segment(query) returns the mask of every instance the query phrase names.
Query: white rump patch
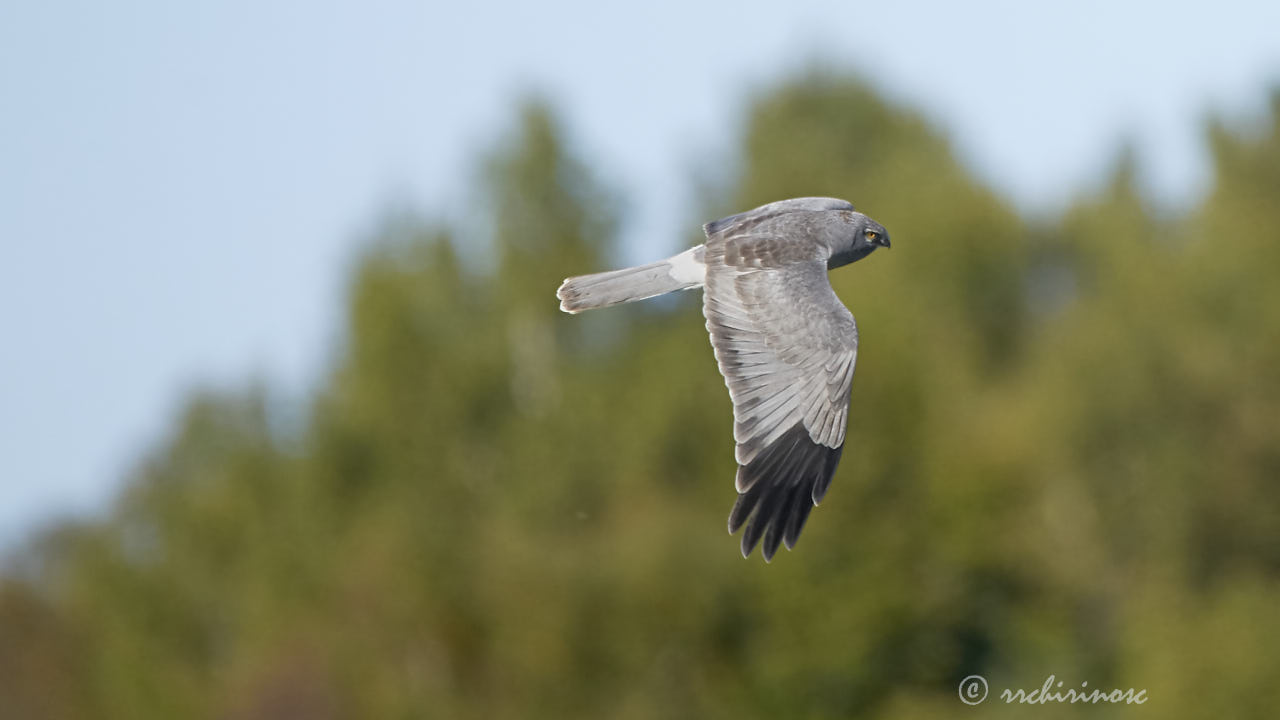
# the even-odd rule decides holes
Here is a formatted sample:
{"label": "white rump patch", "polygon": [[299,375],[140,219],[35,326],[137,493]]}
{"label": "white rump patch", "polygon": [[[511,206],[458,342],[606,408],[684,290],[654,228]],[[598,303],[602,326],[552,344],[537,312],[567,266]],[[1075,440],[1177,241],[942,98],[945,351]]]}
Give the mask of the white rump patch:
{"label": "white rump patch", "polygon": [[700,250],[701,246],[686,251],[668,259],[668,274],[674,280],[680,283],[701,285],[705,283],[706,265],[695,258],[695,251]]}

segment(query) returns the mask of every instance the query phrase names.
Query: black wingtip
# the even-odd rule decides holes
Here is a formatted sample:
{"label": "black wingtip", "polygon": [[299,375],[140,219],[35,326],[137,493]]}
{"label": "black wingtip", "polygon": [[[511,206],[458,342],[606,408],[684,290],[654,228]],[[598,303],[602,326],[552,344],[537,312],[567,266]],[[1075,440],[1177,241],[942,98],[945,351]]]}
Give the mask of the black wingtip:
{"label": "black wingtip", "polygon": [[770,562],[781,544],[790,550],[794,547],[812,509],[827,489],[840,459],[842,447],[830,448],[812,441],[802,424],[798,423],[753,458],[751,462],[739,468],[739,479],[746,478],[745,491],[740,493],[729,515],[727,526],[731,534],[743,529],[740,546],[745,559],[759,543],[765,561]]}

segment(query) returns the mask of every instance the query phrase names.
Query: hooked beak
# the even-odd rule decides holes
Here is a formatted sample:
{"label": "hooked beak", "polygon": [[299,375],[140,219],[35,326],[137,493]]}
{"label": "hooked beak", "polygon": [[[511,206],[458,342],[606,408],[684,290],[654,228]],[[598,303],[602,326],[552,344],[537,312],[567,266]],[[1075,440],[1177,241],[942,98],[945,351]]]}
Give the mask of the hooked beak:
{"label": "hooked beak", "polygon": [[877,240],[877,244],[887,249],[891,247],[890,239],[887,235],[883,235]]}

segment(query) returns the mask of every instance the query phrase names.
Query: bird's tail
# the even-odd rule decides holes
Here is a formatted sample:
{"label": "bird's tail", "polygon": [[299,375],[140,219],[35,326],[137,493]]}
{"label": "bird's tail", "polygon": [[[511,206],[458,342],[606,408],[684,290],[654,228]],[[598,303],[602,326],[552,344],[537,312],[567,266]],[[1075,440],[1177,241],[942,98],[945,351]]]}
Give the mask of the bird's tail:
{"label": "bird's tail", "polygon": [[675,291],[699,287],[704,283],[705,269],[703,262],[704,246],[698,246],[666,260],[629,268],[569,278],[564,281],[557,292],[563,312],[574,313],[644,299]]}

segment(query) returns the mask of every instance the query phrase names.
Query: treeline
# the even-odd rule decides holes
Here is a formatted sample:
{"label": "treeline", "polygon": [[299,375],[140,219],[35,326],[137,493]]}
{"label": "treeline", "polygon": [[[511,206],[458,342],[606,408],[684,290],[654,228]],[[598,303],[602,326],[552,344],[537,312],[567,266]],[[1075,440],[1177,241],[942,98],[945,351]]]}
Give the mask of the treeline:
{"label": "treeline", "polygon": [[[1051,673],[1070,687],[1145,688],[1145,707],[1042,706],[1043,717],[1142,712],[1165,718],[1272,717],[1280,701],[1280,94],[1258,132],[1208,126],[1213,186],[1200,204],[1169,216],[1146,203],[1131,158],[1057,220],[1032,222],[972,177],[937,128],[851,79],[799,77],[755,98],[745,123],[739,174],[698,221],[788,196],[845,196],[892,230],[895,247],[831,276],[859,321],[862,341],[844,462],[794,552],[744,562],[723,526],[734,497],[730,405],[710,351],[696,297],[569,318],[558,312],[553,292],[563,276],[600,269],[618,256],[621,197],[567,146],[551,109],[531,103],[482,163],[491,271],[460,260],[458,228],[402,218],[388,221],[351,275],[343,346],[326,381],[291,422],[267,387],[198,395],[141,462],[108,517],[50,528],[28,544],[0,582],[0,718],[437,718],[1008,717],[999,689],[1038,688]],[[984,674],[994,692],[983,706],[961,706],[956,685],[970,674]],[[670,250],[698,241],[696,223]]]}

